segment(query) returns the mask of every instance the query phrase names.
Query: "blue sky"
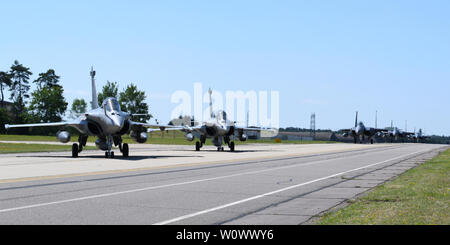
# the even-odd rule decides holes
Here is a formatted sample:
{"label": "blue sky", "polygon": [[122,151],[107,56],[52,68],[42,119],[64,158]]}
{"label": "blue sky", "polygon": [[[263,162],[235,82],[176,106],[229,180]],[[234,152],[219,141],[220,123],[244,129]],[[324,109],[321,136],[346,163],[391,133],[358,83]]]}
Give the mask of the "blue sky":
{"label": "blue sky", "polygon": [[60,76],[68,101],[82,97],[89,101],[89,70],[92,64],[97,71],[97,86],[99,91],[106,80],[119,82],[121,89],[132,82],[147,93],[151,112],[162,121],[168,121],[171,110],[177,106],[170,103],[170,95],[177,90],[193,91],[193,82],[199,82],[223,93],[227,90],[278,90],[280,94],[280,126],[309,127],[309,117],[312,112],[316,113],[317,128],[339,129],[352,126],[356,109],[360,114],[360,119],[370,126],[374,126],[375,111],[378,110],[378,126],[389,126],[392,119],[402,129],[408,120],[408,129],[423,128],[426,133],[450,135],[449,95],[450,87],[450,1],[299,1],[180,1],[56,1],[3,1],[1,5],[0,26],[2,33],[0,37],[0,71],[7,71],[16,59],[33,70],[32,78],[52,67]]}

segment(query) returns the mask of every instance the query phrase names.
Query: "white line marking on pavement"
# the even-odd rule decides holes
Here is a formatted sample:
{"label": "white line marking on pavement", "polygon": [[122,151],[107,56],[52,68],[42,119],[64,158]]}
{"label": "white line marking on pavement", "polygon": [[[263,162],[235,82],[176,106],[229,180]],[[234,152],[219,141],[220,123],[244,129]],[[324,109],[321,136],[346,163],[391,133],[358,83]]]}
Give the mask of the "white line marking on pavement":
{"label": "white line marking on pavement", "polygon": [[426,152],[430,150],[425,151],[421,151],[397,157],[380,162],[361,167],[346,171],[331,175],[313,180],[284,188],[270,192],[255,196],[230,203],[216,207],[208,209],[194,213],[163,221],[153,224],[155,225],[165,225],[183,220],[197,216],[215,211],[226,208],[232,206],[240,204],[257,199],[275,194],[306,185],[316,182],[331,178],[351,172],[381,164],[401,158],[421,152]]}
{"label": "white line marking on pavement", "polygon": [[[204,179],[197,180],[178,183],[169,184],[136,189],[124,191],[101,194],[82,197],[51,202],[42,203],[11,208],[4,209],[0,209],[0,213],[4,213],[26,209],[34,208],[66,203],[113,196],[125,194],[145,191],[190,184],[222,179],[250,174],[254,174],[301,166],[311,165],[323,162],[334,160],[335,159],[327,159],[306,163],[286,166],[261,170],[246,172],[235,174]],[[311,183],[315,182],[349,172],[354,171],[376,165],[393,160],[422,152],[422,151],[416,152],[404,155],[381,162],[356,169],[340,173],[335,175],[329,176],[308,182],[286,188],[273,192],[268,193],[254,197],[242,200],[234,203],[228,204],[222,206],[181,217],[174,219],[157,223],[158,224],[166,224],[175,222],[184,219],[213,211],[238,204],[244,202],[256,199],[265,196],[283,191],[294,188]],[[425,152],[430,150],[426,150]]]}

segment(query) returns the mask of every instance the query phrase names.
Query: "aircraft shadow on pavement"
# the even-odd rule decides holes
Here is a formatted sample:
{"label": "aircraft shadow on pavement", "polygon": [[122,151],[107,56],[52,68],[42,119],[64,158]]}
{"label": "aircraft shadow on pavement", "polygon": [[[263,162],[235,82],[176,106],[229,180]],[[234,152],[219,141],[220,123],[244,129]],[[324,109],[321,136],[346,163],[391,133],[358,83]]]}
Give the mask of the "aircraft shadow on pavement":
{"label": "aircraft shadow on pavement", "polygon": [[[221,152],[233,154],[242,153],[260,152],[271,152],[273,151],[265,150],[236,150],[233,152],[232,152],[228,150],[220,151],[215,150],[217,149],[206,149],[198,152],[198,153],[205,152]],[[191,150],[176,150],[182,152],[182,151],[189,152],[193,150]]]}
{"label": "aircraft shadow on pavement", "polygon": [[[137,155],[135,156],[123,157],[122,155],[118,155],[111,159],[112,160],[119,160],[136,161],[150,159],[161,159],[190,157],[191,158],[195,157],[200,158],[204,156],[194,156],[176,155],[178,156],[172,155],[155,155],[141,156]],[[74,158],[70,156],[54,155],[46,155],[48,156],[42,155],[37,155],[33,156],[16,156],[19,157],[26,157],[47,158],[59,158],[68,159],[72,159]],[[104,156],[100,155],[79,155],[78,159],[106,159]]]}

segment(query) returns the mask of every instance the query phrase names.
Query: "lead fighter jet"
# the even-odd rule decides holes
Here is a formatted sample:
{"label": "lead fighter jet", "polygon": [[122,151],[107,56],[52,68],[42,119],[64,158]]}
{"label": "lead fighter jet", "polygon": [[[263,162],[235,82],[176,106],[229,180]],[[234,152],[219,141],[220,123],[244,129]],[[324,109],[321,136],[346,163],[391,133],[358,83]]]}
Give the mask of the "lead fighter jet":
{"label": "lead fighter jet", "polygon": [[371,144],[373,144],[373,137],[378,134],[379,135],[388,131],[384,129],[373,128],[369,127],[365,127],[365,126],[362,121],[358,123],[358,112],[356,112],[355,125],[353,128],[348,129],[344,129],[338,130],[342,132],[343,132],[343,136],[346,137],[350,136],[354,138],[354,143],[356,144],[359,139],[360,144],[364,141],[365,137],[366,135]]}
{"label": "lead fighter jet", "polygon": [[130,117],[137,116],[143,116],[138,114],[131,114],[127,112],[121,111],[119,103],[117,99],[112,97],[106,98],[99,108],[95,84],[95,72],[91,67],[92,89],[92,110],[72,121],[48,123],[25,124],[15,125],[5,125],[5,129],[24,127],[38,127],[47,126],[60,127],[61,129],[56,135],[58,140],[63,143],[70,142],[70,134],[64,129],[67,127],[75,128],[80,134],[78,138],[78,143],[72,144],[72,157],[78,157],[78,153],[82,151],[86,143],[89,136],[93,136],[98,137],[94,144],[101,150],[105,151],[105,158],[114,158],[114,153],[112,149],[113,144],[120,149],[124,157],[129,157],[129,147],[127,143],[122,143],[122,136],[128,134],[135,141],[139,143],[144,143],[148,140],[147,128],[154,127],[159,127],[159,125],[154,125],[132,121]]}

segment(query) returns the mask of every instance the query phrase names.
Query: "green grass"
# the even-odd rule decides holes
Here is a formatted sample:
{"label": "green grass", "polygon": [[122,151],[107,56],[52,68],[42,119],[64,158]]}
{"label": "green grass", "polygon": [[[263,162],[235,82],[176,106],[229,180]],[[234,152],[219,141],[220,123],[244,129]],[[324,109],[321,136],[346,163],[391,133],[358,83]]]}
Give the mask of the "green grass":
{"label": "green grass", "polygon": [[[158,144],[181,145],[195,145],[195,140],[191,142],[186,140],[183,132],[178,131],[162,132],[152,132],[149,136],[149,140],[145,143],[150,144]],[[242,142],[236,139],[236,145],[243,144],[255,144],[259,143],[263,144],[315,144],[334,143],[338,143],[333,141],[323,141],[299,140],[291,141],[283,140],[279,143],[275,142],[274,140],[268,139],[262,139],[254,140],[250,139],[244,142]],[[0,141],[34,141],[53,142],[57,142],[56,136],[48,136],[26,135],[0,135]],[[127,134],[121,138],[123,138],[124,143],[135,143]],[[77,142],[78,136],[72,134],[71,142]],[[87,142],[95,142],[96,138],[94,137],[89,137]],[[206,144],[211,146],[211,139],[207,139]]]}
{"label": "green grass", "polygon": [[[0,154],[13,153],[17,153],[38,152],[44,152],[65,151],[71,151],[71,145],[54,145],[36,144],[32,144],[12,143],[0,143]],[[87,146],[88,147],[84,147],[84,149],[89,150],[97,149],[95,147]]]}
{"label": "green grass", "polygon": [[365,196],[357,200],[353,200],[348,206],[342,209],[329,212],[319,219],[316,223],[321,225],[350,224],[409,225],[435,224],[446,225],[450,225],[450,200],[449,196],[450,188],[450,149],[433,159],[401,175],[392,181],[379,186]]}
{"label": "green grass", "polygon": [[56,136],[46,136],[28,135],[8,135],[0,134],[0,140],[3,141],[44,141],[55,142],[57,141]]}

